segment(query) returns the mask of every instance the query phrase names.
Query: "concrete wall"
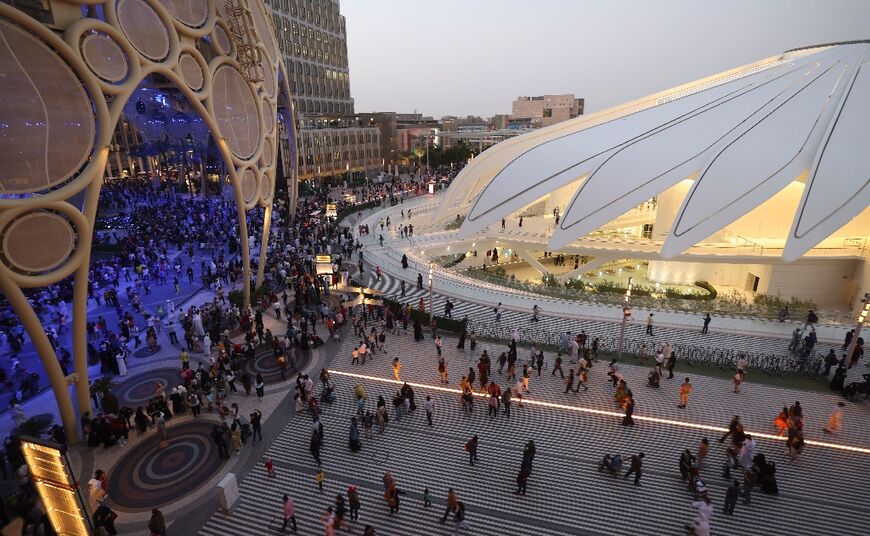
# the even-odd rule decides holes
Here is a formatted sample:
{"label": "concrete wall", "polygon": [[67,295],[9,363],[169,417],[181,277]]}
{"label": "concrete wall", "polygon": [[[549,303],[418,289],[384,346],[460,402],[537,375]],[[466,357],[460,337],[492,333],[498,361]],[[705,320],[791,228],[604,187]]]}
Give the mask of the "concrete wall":
{"label": "concrete wall", "polygon": [[732,286],[744,288],[746,282],[747,274],[751,273],[760,278],[759,291],[763,291],[761,285],[770,280],[772,265],[759,265],[687,262],[657,261],[650,261],[649,265],[648,276],[650,280],[664,284],[675,284],[690,285],[699,280],[705,280],[716,286]]}
{"label": "concrete wall", "polygon": [[856,277],[859,265],[863,267],[865,263],[853,260],[813,259],[802,259],[795,262],[775,264],[765,293],[773,295],[780,294],[784,297],[797,296],[811,299],[820,306],[837,307],[849,306],[857,290]]}
{"label": "concrete wall", "polygon": [[705,280],[716,286],[733,286],[746,290],[747,276],[751,274],[760,278],[757,292],[788,298],[792,296],[814,300],[819,306],[839,308],[852,305],[863,296],[863,292],[870,292],[870,267],[864,262],[852,260],[826,259],[813,259],[809,258],[790,263],[764,264],[739,264],[650,261],[648,275],[650,280],[664,284],[691,284],[699,280]]}
{"label": "concrete wall", "polygon": [[854,279],[856,283],[855,288],[855,292],[850,301],[851,303],[851,310],[857,312],[865,306],[862,301],[864,294],[870,292],[870,262],[864,262],[856,262],[856,267]]}

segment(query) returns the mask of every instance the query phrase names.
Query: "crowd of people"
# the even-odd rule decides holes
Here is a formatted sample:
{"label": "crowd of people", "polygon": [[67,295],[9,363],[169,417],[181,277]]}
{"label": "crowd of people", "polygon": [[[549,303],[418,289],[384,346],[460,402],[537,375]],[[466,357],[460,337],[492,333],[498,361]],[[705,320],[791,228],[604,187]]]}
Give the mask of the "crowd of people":
{"label": "crowd of people", "polygon": [[[248,367],[261,347],[271,350],[284,378],[286,369],[295,370],[300,352],[341,337],[344,325],[353,325],[354,348],[349,358],[355,367],[382,360],[390,362],[394,380],[402,382],[396,393],[379,393],[372,409],[365,385],[355,385],[356,414],[350,417],[347,445],[354,452],[364,448],[363,442],[387,431],[390,418],[400,421],[423,407],[427,426],[433,426],[435,403],[430,395],[423,400],[402,377],[402,359],[385,355],[389,337],[412,333],[415,341],[432,340],[440,385],[450,382],[437,324],[425,326],[414,317],[411,303],[399,307],[330,305],[325,300],[340,282],[350,282],[345,266],[356,261],[362,272],[363,250],[350,228],[339,227],[322,213],[330,194],[320,191],[300,200],[294,220],[276,210],[265,264],[266,284],[253,292],[254,306],[242,309],[227,294],[244,281],[237,252],[236,206],[221,198],[168,197],[147,182],[129,189],[107,190],[105,209],[129,216],[128,232],[103,231],[101,241],[118,247],[120,254],[94,260],[88,293],[95,306],[110,306],[118,316],[116,325],[109,324],[107,311],[88,324],[89,353],[107,377],[125,376],[128,356],[142,345],[155,348],[163,332],[180,348],[179,383],[170,388],[157,381],[152,398],[143,407],[121,407],[114,395],[95,397],[96,415],[81,418],[85,442],[91,447],[123,447],[134,430],[139,437],[154,429],[164,441],[170,438],[166,421],[189,412],[197,419],[203,411],[216,417],[211,436],[221,457],[229,458],[251,444],[262,440],[262,414],[258,409],[243,416],[235,397],[265,396],[265,379]],[[503,351],[481,353],[460,379],[457,410],[472,413],[476,401],[482,401],[490,419],[510,418],[513,403],[520,407],[535,377],[559,375],[567,394],[588,390],[589,371],[598,361],[598,338],[582,332],[562,336],[551,369],[545,366],[544,350],[532,345],[526,358],[521,358],[516,330]],[[730,438],[722,476],[731,481],[725,497],[725,514],[733,514],[737,496],[749,504],[753,488],[776,494],[776,465],[756,451],[756,444],[736,416],[720,443]],[[320,456],[324,438],[321,406],[335,401],[335,386],[325,368],[316,379],[298,373],[293,397],[295,414],[310,413],[312,422],[308,448],[318,467],[315,479],[322,492],[325,477]],[[701,477],[710,443],[704,438],[695,453],[687,449],[680,455],[679,471],[694,495],[697,518],[686,528],[697,536],[708,535],[712,504]],[[58,340],[66,333],[71,286],[64,281],[45,290],[38,314],[54,328],[60,362],[68,368],[69,354]],[[146,308],[142,299],[161,286],[179,291],[179,285],[205,286],[216,292],[212,302],[177,309],[172,299]],[[356,486],[350,486],[345,494],[338,494],[321,519],[327,535],[359,519],[360,499]],[[616,361],[606,365],[615,403],[623,413],[622,425],[634,426],[635,395]],[[794,461],[804,447],[802,411],[798,402],[776,417]],[[654,361],[647,378],[649,388],[661,388],[663,378],[673,378],[677,357],[666,340],[650,351]],[[380,184],[356,192],[357,198],[398,202],[412,189],[406,184]],[[105,500],[104,473],[93,487],[95,521],[112,535],[114,515]],[[20,351],[24,341],[8,310],[0,311],[0,342]],[[525,496],[537,448],[533,440],[524,446],[515,492]],[[465,506],[450,489],[442,522],[452,515],[456,534],[468,528]],[[398,514],[403,492],[389,472],[384,475],[384,500],[391,514]],[[285,526],[296,530],[294,499],[284,494],[281,505]],[[286,332],[275,334],[265,327],[264,316],[270,311],[286,324]],[[693,388],[689,377],[679,383],[678,406],[686,409]],[[626,477],[633,476],[639,485],[644,453],[632,455]],[[480,439],[475,435],[464,444],[471,466],[476,462]],[[476,351],[476,334],[461,333],[457,349]],[[621,455],[606,455],[602,468],[621,467]],[[745,359],[737,365],[734,383],[737,392],[745,374]],[[21,364],[11,366],[12,383],[20,389]],[[333,261],[329,270],[322,270],[315,257],[325,254]],[[839,431],[842,411],[828,421],[831,434]],[[157,510],[151,521],[158,527],[163,516]],[[431,505],[429,489],[424,489],[424,507]],[[252,211],[251,229],[263,218]],[[374,534],[374,527],[366,526],[364,534]],[[645,348],[637,359],[644,366]],[[743,480],[730,478],[737,469]]]}

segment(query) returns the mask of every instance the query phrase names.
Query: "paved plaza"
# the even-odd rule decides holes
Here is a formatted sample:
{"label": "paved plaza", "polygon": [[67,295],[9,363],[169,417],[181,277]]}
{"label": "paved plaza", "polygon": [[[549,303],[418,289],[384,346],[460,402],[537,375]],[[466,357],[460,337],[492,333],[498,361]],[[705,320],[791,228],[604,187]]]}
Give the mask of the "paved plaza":
{"label": "paved plaza", "polygon": [[[443,339],[450,384],[439,385],[433,341],[414,342],[411,335],[387,336],[386,350],[364,365],[350,365],[350,353],[357,341],[348,333],[330,366],[339,399],[323,407],[324,447],[321,455],[326,479],[322,494],[315,483],[316,464],[308,451],[311,423],[309,412],[292,416],[262,458],[273,458],[278,476],[270,479],[261,465],[240,476],[242,497],[232,516],[216,512],[199,533],[205,535],[278,534],[283,493],[294,497],[300,534],[320,534],[320,518],[336,496],[352,485],[359,487],[362,506],[357,532],[367,523],[385,535],[450,534],[454,527],[438,525],[449,486],[467,506],[468,534],[500,534],[539,535],[682,534],[682,526],[693,519],[692,496],[678,472],[679,453],[686,448],[696,451],[702,437],[709,437],[712,447],[702,472],[716,511],[711,524],[714,534],[860,534],[866,517],[870,486],[853,478],[869,470],[867,405],[848,405],[841,434],[830,436],[820,430],[839,396],[795,391],[748,383],[738,395],[725,380],[693,376],[694,391],[687,409],[678,409],[677,385],[686,373],[680,366],[674,380],[664,380],[660,391],[645,387],[646,368],[627,364],[621,368],[638,401],[635,427],[624,427],[602,362],[593,364],[587,392],[563,394],[564,383],[545,368],[543,377],[534,376],[522,409],[514,402],[511,416],[487,417],[485,400],[477,398],[472,415],[459,410],[458,381],[479,356],[457,350],[455,338]],[[716,441],[733,414],[739,414],[759,443],[757,449],[777,464],[778,496],[767,496],[756,489],[750,507],[739,504],[734,517],[721,514],[726,481],[721,475],[725,447]],[[364,440],[361,452],[350,452],[347,441],[350,419],[356,412],[353,387],[361,382],[369,393],[366,408],[372,411],[379,394],[389,401],[401,385],[392,380],[391,358],[402,360],[401,379],[412,383],[418,410],[396,422],[393,412],[385,433]],[[808,447],[794,464],[787,457],[784,441],[776,438],[772,421],[784,403],[803,402]],[[642,450],[646,455],[641,486],[597,471],[597,461],[606,453],[634,454]],[[526,496],[514,494],[524,443],[534,439],[538,449]],[[399,514],[391,515],[383,497],[382,476],[390,470],[403,494]],[[462,446],[474,433],[480,437],[479,462],[472,467]],[[428,428],[422,402],[428,394],[435,402],[434,426]],[[426,509],[422,504],[422,492],[428,486],[435,505]],[[495,358],[503,347],[481,344]],[[494,379],[505,387],[505,377],[494,370]],[[546,367],[552,367],[554,356],[548,354]]]}

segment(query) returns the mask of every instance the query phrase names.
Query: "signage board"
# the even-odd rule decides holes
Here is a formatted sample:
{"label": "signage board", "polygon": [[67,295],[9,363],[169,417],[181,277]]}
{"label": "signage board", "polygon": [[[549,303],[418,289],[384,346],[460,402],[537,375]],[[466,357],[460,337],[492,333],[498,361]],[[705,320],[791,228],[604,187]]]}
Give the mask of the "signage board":
{"label": "signage board", "polygon": [[66,455],[66,447],[57,443],[26,437],[21,437],[21,449],[35,487],[39,494],[53,529],[60,536],[79,536],[91,534],[92,530],[90,519],[86,512],[84,501]]}

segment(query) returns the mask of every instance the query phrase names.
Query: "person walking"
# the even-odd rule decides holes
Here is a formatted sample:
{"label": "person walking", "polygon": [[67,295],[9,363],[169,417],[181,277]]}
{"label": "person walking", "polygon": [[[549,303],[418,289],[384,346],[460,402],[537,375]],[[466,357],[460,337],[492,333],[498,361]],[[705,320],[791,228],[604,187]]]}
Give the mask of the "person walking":
{"label": "person walking", "polygon": [[558,354],[554,361],[554,367],[552,373],[553,377],[558,370],[559,373],[561,378],[564,379],[565,377],[562,368],[562,359]]}
{"label": "person walking", "polygon": [[734,415],[731,420],[728,427],[728,431],[718,440],[720,443],[724,443],[725,439],[732,435],[732,437],[738,432],[738,428],[742,430],[742,424],[740,423],[739,416]]}
{"label": "person walking", "polygon": [[488,413],[492,418],[496,418],[498,413],[498,409],[500,397],[500,394],[493,392],[490,395],[488,402]]}
{"label": "person walking", "polygon": [[678,408],[685,409],[688,401],[689,395],[692,391],[693,387],[690,382],[690,378],[686,378],[684,382],[680,387],[679,392],[679,401]]}
{"label": "person walking", "polygon": [[228,446],[224,437],[224,431],[221,426],[215,425],[212,430],[211,435],[219,451],[219,455],[221,459],[230,457]]}
{"label": "person walking", "polygon": [[705,437],[701,439],[701,441],[696,456],[697,461],[697,465],[699,470],[703,468],[707,457],[709,452],[709,440]]}
{"label": "person walking", "polygon": [[427,421],[428,426],[432,426],[433,422],[432,420],[434,409],[434,401],[432,401],[431,396],[427,394],[425,405],[425,409]]}
{"label": "person walking", "polygon": [[252,440],[255,444],[258,440],[263,442],[262,431],[261,433],[262,423],[262,412],[256,408],[253,413],[250,414],[249,418],[252,431]]}
{"label": "person walking", "polygon": [[262,401],[264,394],[264,386],[265,386],[263,378],[261,374],[257,373],[255,380],[255,389],[258,399]]}
{"label": "person walking", "polygon": [[293,499],[286,494],[283,494],[283,520],[282,531],[286,529],[288,523],[292,523],[292,531],[296,532],[297,528],[295,514],[295,504]]}
{"label": "person walking", "polygon": [[531,469],[529,466],[523,465],[517,477],[517,489],[515,493],[519,494],[524,496],[526,494],[527,482],[530,475]]}
{"label": "person walking", "polygon": [[634,426],[633,413],[635,406],[633,395],[629,392],[626,397],[624,401],[624,408],[625,414],[621,424],[628,426]]}
{"label": "person walking", "polygon": [[347,490],[350,518],[353,522],[354,521],[358,520],[359,516],[360,502],[358,494],[357,487],[352,484]]}
{"label": "person walking", "polygon": [[468,526],[465,520],[465,508],[464,503],[458,500],[456,507],[454,515],[454,536],[458,536],[461,532],[468,527]]}
{"label": "person walking", "polygon": [[471,439],[469,439],[465,446],[465,449],[469,454],[470,463],[473,467],[478,459],[477,453],[478,447],[478,436],[474,435]]}
{"label": "person walking", "polygon": [[630,475],[634,474],[634,485],[639,486],[642,473],[642,462],[645,455],[642,451],[636,455],[632,455],[630,459],[630,467],[624,476],[624,479],[627,479]]}
{"label": "person walking", "polygon": [[439,381],[443,384],[449,383],[448,377],[447,366],[446,362],[442,356],[440,356],[438,362]]}
{"label": "person walking", "polygon": [[152,514],[148,524],[148,528],[150,532],[151,536],[166,536],[167,532],[165,520],[162,513],[159,509],[155,508],[151,510]]}
{"label": "person walking", "polygon": [[318,468],[318,470],[315,476],[315,479],[318,485],[320,493],[324,492],[323,491],[323,483],[325,479],[325,476],[322,468]]}
{"label": "person walking", "polygon": [[831,434],[840,431],[843,411],[845,404],[844,402],[840,401],[829,416],[826,425],[823,430],[825,432]]}
{"label": "person walking", "polygon": [[654,313],[650,313],[647,318],[646,325],[646,335],[653,336],[653,319]]}
{"label": "person walking", "polygon": [[734,393],[740,393],[742,384],[745,377],[745,372],[741,370],[737,370],[732,380],[734,385]]}
{"label": "person walking", "polygon": [[105,528],[108,534],[112,536],[119,534],[114,525],[114,523],[118,516],[118,514],[112,510],[103,502],[93,513],[92,518],[94,526],[99,534],[101,528]]}
{"label": "person walking", "polygon": [[703,326],[701,332],[703,334],[707,334],[708,332],[709,325],[711,321],[711,317],[709,313],[706,313],[706,314],[703,320]]}
{"label": "person walking", "polygon": [[588,370],[586,366],[580,369],[577,380],[578,380],[577,386],[574,391],[578,393],[581,386],[583,387],[584,391],[588,391],[587,381],[588,379]]}
{"label": "person walking", "polygon": [[447,496],[447,503],[445,511],[439,523],[444,525],[449,514],[455,511],[458,500],[455,492],[453,488],[449,488]]}
{"label": "person walking", "polygon": [[568,392],[573,390],[574,376],[574,370],[575,369],[571,368],[569,370],[569,374],[567,380],[565,380],[566,387],[564,391],[565,394],[569,393]]}
{"label": "person walking", "polygon": [[352,417],[349,432],[349,447],[352,452],[358,452],[361,448],[360,436],[357,419],[356,417]]}
{"label": "person walking", "polygon": [[502,413],[507,417],[510,417],[510,411],[512,394],[512,390],[508,387],[502,391],[502,405],[504,408]]}
{"label": "person walking", "polygon": [[666,367],[668,374],[668,379],[672,379],[674,376],[674,370],[676,363],[676,356],[675,352],[669,350],[666,355],[667,356]]}
{"label": "person walking", "polygon": [[320,435],[317,430],[313,430],[311,436],[309,446],[309,450],[311,454],[314,458],[318,465],[321,465],[320,452],[322,445],[322,440]]}
{"label": "person walking", "polygon": [[402,365],[398,357],[393,359],[392,366],[393,373],[395,381],[400,381],[400,370]]}
{"label": "person walking", "polygon": [[734,479],[731,485],[727,488],[724,503],[723,513],[727,515],[733,515],[734,511],[740,492],[740,485],[738,480]]}

